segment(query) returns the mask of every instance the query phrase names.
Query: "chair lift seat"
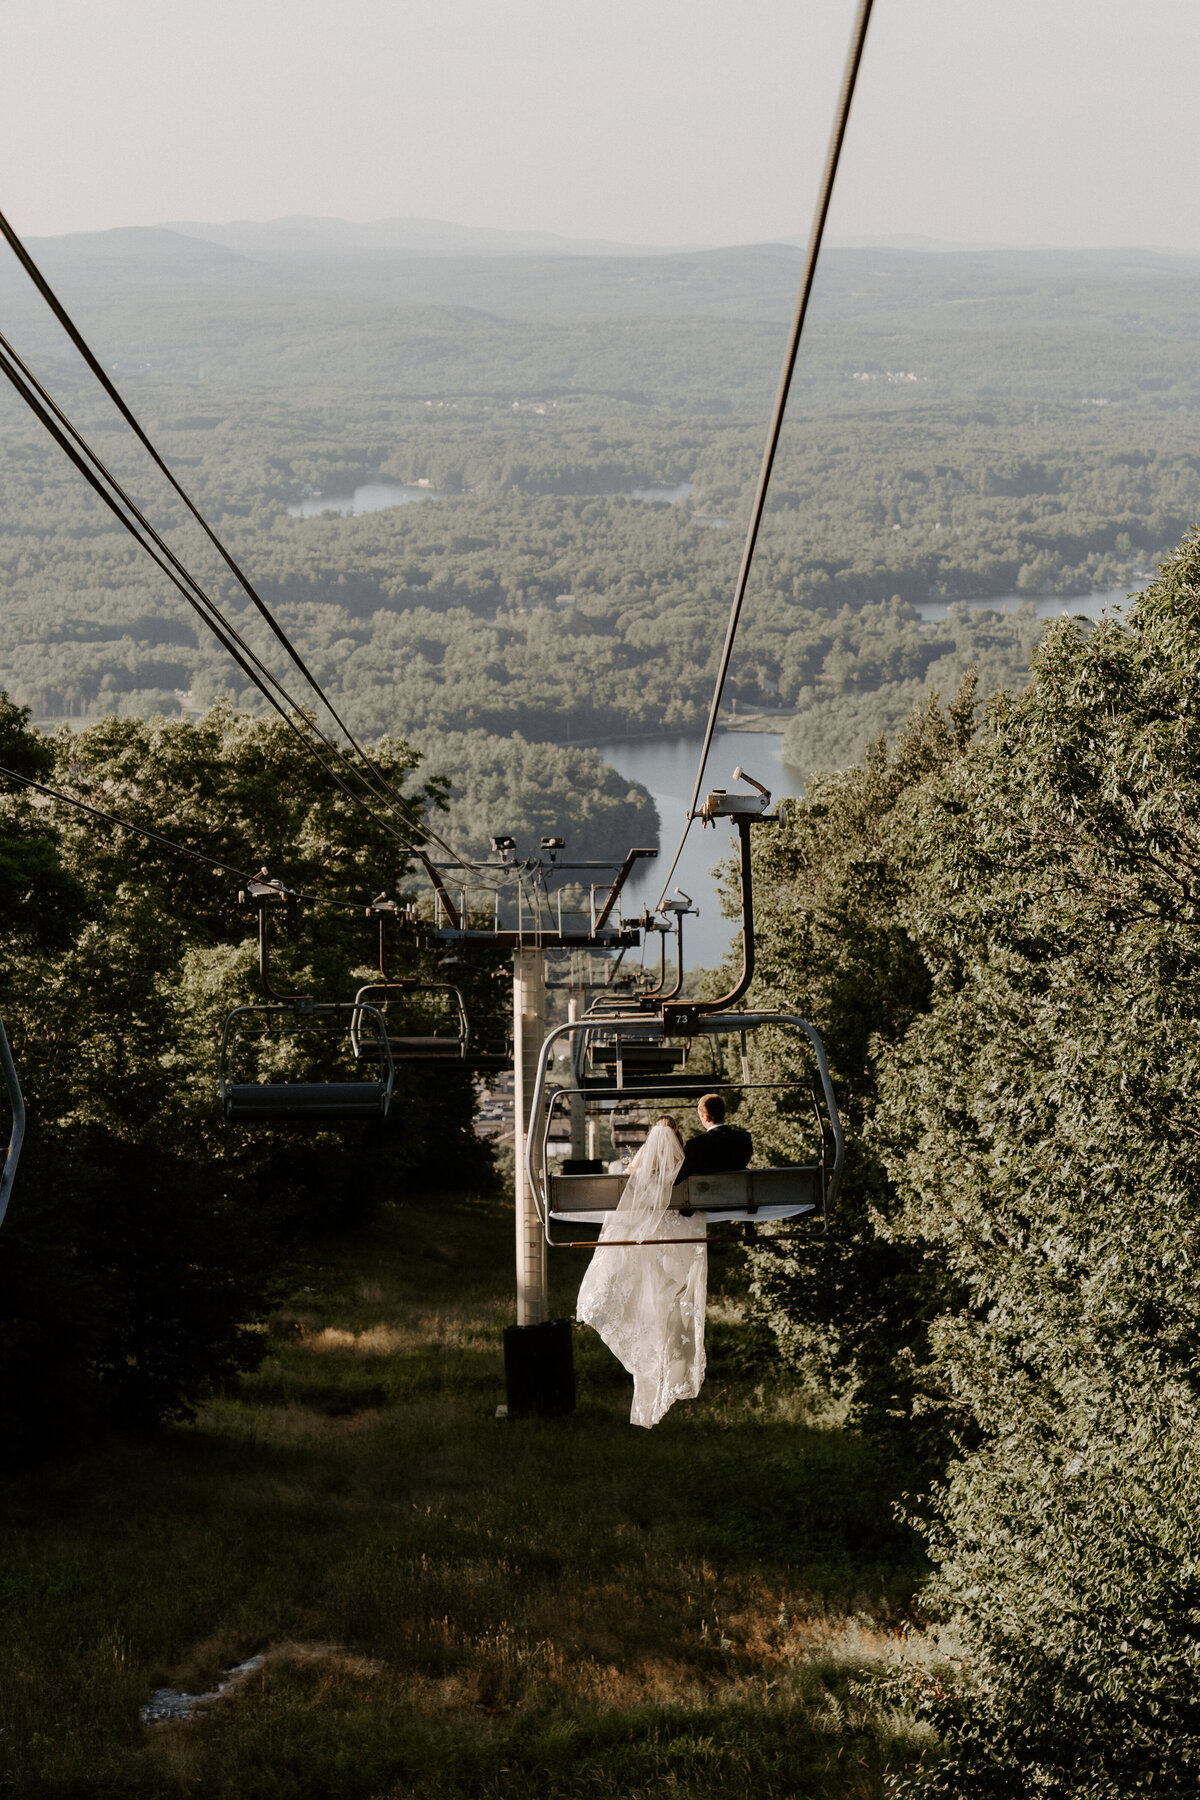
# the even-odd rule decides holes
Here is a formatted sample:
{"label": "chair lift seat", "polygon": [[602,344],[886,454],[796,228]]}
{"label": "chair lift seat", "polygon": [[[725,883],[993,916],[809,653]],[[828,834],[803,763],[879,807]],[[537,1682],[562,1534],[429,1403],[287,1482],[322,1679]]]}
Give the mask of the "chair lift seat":
{"label": "chair lift seat", "polygon": [[383,1116],[387,1108],[387,1083],[378,1081],[352,1081],[344,1082],[249,1084],[229,1084],[226,1089],[225,1116],[228,1121],[277,1121],[290,1118],[308,1120],[347,1120]]}
{"label": "chair lift seat", "polygon": [[[694,1175],[671,1191],[670,1209],[701,1214],[709,1221],[764,1220],[787,1218],[821,1211],[823,1170],[817,1166],[753,1169]],[[616,1210],[628,1178],[625,1174],[595,1175],[553,1174],[549,1177],[551,1218],[579,1223],[602,1223]]]}
{"label": "chair lift seat", "polygon": [[[389,1037],[388,1041],[394,1063],[435,1061],[439,1064],[453,1065],[474,1073],[502,1073],[513,1071],[513,1058],[507,1051],[480,1051],[464,1047],[459,1040],[442,1037],[419,1038],[415,1037]],[[358,1051],[358,1061],[363,1062],[379,1062],[384,1059],[381,1041],[362,1039]]]}
{"label": "chair lift seat", "polygon": [[577,1082],[579,1090],[585,1094],[634,1095],[644,1099],[662,1098],[673,1099],[699,1098],[722,1085],[721,1078],[711,1070],[699,1075],[640,1072],[632,1072],[626,1064],[622,1085],[617,1087],[615,1065],[610,1065],[610,1074],[584,1075]]}

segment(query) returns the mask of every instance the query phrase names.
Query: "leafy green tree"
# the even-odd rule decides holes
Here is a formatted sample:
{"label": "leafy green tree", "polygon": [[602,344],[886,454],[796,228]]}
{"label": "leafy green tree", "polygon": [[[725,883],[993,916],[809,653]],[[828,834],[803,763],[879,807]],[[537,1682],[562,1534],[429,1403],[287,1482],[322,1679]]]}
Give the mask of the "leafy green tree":
{"label": "leafy green tree", "polygon": [[[245,719],[219,707],[199,723],[111,719],[85,733],[38,739],[12,708],[1,718],[6,766],[41,776],[92,805],[191,849],[202,861],[187,861],[124,826],[106,826],[66,806],[5,797],[0,874],[13,909],[5,1012],[28,1100],[30,1129],[17,1192],[0,1243],[0,1280],[10,1277],[1,1343],[9,1452],[22,1455],[90,1409],[136,1423],[188,1416],[202,1396],[262,1355],[261,1319],[276,1271],[300,1232],[360,1217],[375,1200],[416,1180],[484,1173],[484,1152],[473,1134],[474,1091],[468,1074],[418,1072],[401,1086],[397,1121],[312,1133],[224,1125],[216,1091],[216,1051],[225,1014],[258,996],[254,913],[237,902],[237,876],[216,869],[269,870],[316,900],[286,906],[270,922],[279,989],[345,1000],[372,974],[377,944],[365,904],[380,892],[405,893],[411,861],[405,841],[340,795],[280,720]],[[503,991],[494,959],[465,957],[460,971],[481,1033],[494,1032]],[[418,757],[400,742],[380,745],[377,759],[399,787],[412,775]],[[440,804],[443,785],[408,783],[415,814]],[[411,947],[405,972],[433,974],[439,952]]]}
{"label": "leafy green tree", "polygon": [[[941,1271],[879,1229],[896,1211],[895,1190],[867,1130],[878,1102],[878,1062],[883,1047],[900,1040],[931,1000],[930,971],[909,919],[924,876],[917,838],[921,795],[963,756],[972,728],[975,686],[969,677],[946,713],[932,693],[890,747],[881,736],[860,766],[814,778],[806,799],[789,807],[783,824],[758,834],[755,860],[757,964],[754,999],[798,1011],[812,1022],[823,1039],[847,1139],[845,1177],[824,1234],[791,1238],[785,1251],[766,1242],[750,1256],[757,1299],[787,1358],[821,1379],[852,1387],[855,1416],[878,1427],[890,1421],[911,1423],[919,1372],[927,1360],[927,1325],[945,1296]],[[781,1160],[806,1159],[809,1102],[802,1095],[760,1101],[746,1111],[760,1151]],[[789,1045],[782,1041],[760,1054],[759,1071],[778,1077],[788,1069]]]}
{"label": "leafy green tree", "polygon": [[900,1249],[934,1263],[952,1300],[931,1326],[932,1376],[963,1425],[961,1453],[935,1497],[931,1527],[943,1602],[965,1638],[963,1677],[930,1703],[949,1750],[927,1785],[946,1794],[1124,1797],[1138,1793],[1194,1795],[1200,1775],[1200,1561],[1197,1548],[1200,1291],[1195,1270],[1200,1236],[1200,923],[1200,540],[1192,536],[1120,626],[1055,628],[1038,656],[1033,686],[992,706],[983,735],[927,798],[921,841],[928,871],[910,915],[934,979],[931,1003],[883,1054],[873,1142],[901,1196],[891,1227]]}

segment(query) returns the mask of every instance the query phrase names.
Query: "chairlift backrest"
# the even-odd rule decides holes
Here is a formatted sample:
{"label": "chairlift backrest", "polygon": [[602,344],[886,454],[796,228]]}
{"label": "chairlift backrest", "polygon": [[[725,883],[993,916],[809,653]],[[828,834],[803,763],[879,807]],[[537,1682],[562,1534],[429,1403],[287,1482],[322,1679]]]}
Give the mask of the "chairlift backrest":
{"label": "chairlift backrest", "polygon": [[[394,1083],[394,1065],[382,1013],[371,1005],[324,1004],[302,999],[285,1003],[260,1003],[236,1008],[227,1019],[223,1036],[219,1069],[219,1088],[227,1122],[303,1122],[318,1124],[386,1117]],[[258,1039],[311,1027],[348,1036],[352,1017],[362,1033],[370,1020],[380,1045],[378,1075],[366,1080],[237,1081],[232,1078],[233,1055],[239,1039],[250,1034],[238,1024],[258,1020]]]}

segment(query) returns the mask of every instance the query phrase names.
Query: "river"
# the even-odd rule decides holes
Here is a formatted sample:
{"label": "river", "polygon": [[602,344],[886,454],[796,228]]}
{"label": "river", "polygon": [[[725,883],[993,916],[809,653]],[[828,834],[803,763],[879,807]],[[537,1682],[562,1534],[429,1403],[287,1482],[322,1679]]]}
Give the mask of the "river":
{"label": "river", "polygon": [[[660,816],[661,836],[659,859],[640,864],[626,890],[625,912],[632,913],[657,900],[682,827],[694,784],[703,735],[608,741],[598,746],[605,759],[625,777],[641,782],[652,794]],[[671,885],[691,895],[700,908],[699,918],[684,921],[685,963],[712,967],[722,960],[735,936],[736,924],[722,915],[713,877],[714,865],[731,854],[737,838],[724,823],[707,831],[694,823]],[[704,792],[715,786],[734,787],[733,768],[740,764],[771,790],[774,799],[803,794],[803,782],[783,766],[781,734],[725,731],[715,733],[706,771]],[[1075,597],[1041,597],[1035,600],[1037,615],[1043,619],[1069,613],[1097,619],[1105,609],[1122,610],[1128,596],[1124,588]],[[972,608],[1008,611],[1029,602],[1030,596],[1014,595],[966,603]],[[950,602],[929,602],[914,607],[927,622],[945,618]]]}
{"label": "river", "polygon": [[[661,838],[659,859],[642,863],[626,888],[623,906],[627,915],[656,902],[683,825],[694,784],[703,736],[699,734],[642,740],[616,740],[598,745],[603,757],[625,777],[642,782],[651,792],[660,816]],[[689,894],[699,907],[699,917],[684,920],[684,952],[686,965],[714,966],[725,956],[737,927],[722,916],[712,871],[717,862],[732,854],[737,837],[723,821],[711,830],[694,823],[671,884]],[[782,737],[774,733],[716,731],[708,760],[704,791],[720,785],[734,789],[733,769],[740,764],[771,790],[773,800],[803,793],[802,782],[784,768],[781,756]]]}
{"label": "river", "polygon": [[439,497],[430,488],[375,481],[357,486],[352,494],[332,496],[317,494],[287,507],[288,515],[299,518],[309,518],[325,514],[338,514],[342,516],[361,516],[405,504]]}

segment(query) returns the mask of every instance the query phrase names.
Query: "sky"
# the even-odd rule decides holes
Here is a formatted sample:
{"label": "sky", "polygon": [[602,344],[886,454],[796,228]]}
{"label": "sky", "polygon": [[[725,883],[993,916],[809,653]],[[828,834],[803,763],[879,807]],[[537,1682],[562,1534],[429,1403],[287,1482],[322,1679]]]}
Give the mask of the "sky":
{"label": "sky", "polygon": [[[803,234],[808,227],[853,14],[852,0],[321,0],[42,0],[8,10],[0,90],[0,206],[20,232],[37,236],[175,220],[218,222],[309,214],[361,220],[406,216],[653,245],[742,243]],[[917,236],[943,241],[1077,246],[1136,245],[1200,251],[1200,150],[1192,119],[1200,78],[1200,9],[1194,0],[877,0],[830,229],[833,238]]]}

